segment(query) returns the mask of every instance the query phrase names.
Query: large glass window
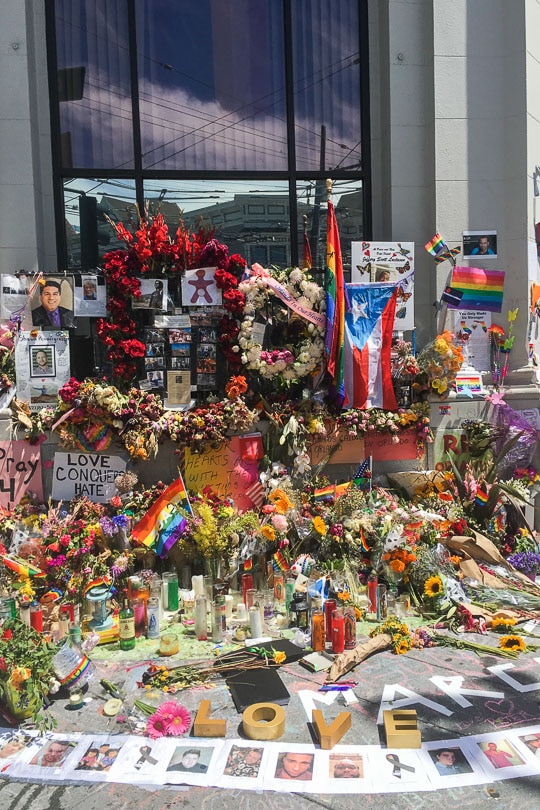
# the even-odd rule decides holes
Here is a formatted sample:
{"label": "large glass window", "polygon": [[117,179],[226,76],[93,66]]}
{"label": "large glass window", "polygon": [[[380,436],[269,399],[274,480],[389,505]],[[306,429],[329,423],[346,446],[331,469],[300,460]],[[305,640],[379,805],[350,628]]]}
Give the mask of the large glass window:
{"label": "large glass window", "polygon": [[117,243],[109,219],[136,223],[138,209],[162,210],[171,227],[181,214],[188,225],[202,217],[216,228],[216,235],[251,263],[284,266],[302,261],[305,230],[311,245],[313,270],[323,270],[325,261],[326,178],[332,178],[345,265],[348,270],[351,239],[370,237],[366,229],[368,171],[361,147],[367,100],[362,95],[368,56],[362,49],[367,26],[366,0],[155,0],[51,0],[46,5],[51,35],[49,64],[52,95],[59,102],[52,112],[60,265],[73,269],[90,266]]}

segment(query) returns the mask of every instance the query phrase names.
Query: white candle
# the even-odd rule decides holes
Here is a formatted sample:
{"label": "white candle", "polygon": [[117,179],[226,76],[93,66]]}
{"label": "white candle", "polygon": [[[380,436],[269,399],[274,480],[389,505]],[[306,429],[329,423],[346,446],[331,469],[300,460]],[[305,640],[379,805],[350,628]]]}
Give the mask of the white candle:
{"label": "white candle", "polygon": [[202,575],[193,575],[192,578],[192,588],[194,592],[194,597],[201,596],[205,596],[204,587],[204,579]]}
{"label": "white candle", "polygon": [[241,602],[239,602],[236,607],[237,615],[238,620],[245,621],[247,620],[247,613],[245,604]]}
{"label": "white candle", "polygon": [[225,609],[226,619],[231,619],[233,614],[233,596],[229,594],[225,594]]}

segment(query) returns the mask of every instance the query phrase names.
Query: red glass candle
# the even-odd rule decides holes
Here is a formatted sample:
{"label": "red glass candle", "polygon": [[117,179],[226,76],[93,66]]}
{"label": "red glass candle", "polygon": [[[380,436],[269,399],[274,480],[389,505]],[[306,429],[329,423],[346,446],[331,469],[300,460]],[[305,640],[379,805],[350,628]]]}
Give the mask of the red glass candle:
{"label": "red glass candle", "polygon": [[344,652],[345,632],[343,611],[338,608],[334,610],[332,620],[332,653],[337,654]]}
{"label": "red glass candle", "polygon": [[325,626],[326,638],[330,643],[332,640],[332,615],[334,611],[337,607],[337,603],[335,599],[328,599],[324,602],[325,620]]}
{"label": "red glass candle", "polygon": [[369,605],[369,612],[373,613],[377,613],[377,592],[378,578],[376,574],[371,574],[368,580],[367,586],[367,590]]}
{"label": "red glass candle", "polygon": [[246,599],[246,595],[248,590],[253,590],[253,577],[251,573],[246,572],[242,574],[242,592],[243,600],[244,604],[247,604]]}
{"label": "red glass candle", "polygon": [[43,613],[42,609],[38,603],[35,603],[30,606],[30,624],[33,629],[40,633],[43,632]]}

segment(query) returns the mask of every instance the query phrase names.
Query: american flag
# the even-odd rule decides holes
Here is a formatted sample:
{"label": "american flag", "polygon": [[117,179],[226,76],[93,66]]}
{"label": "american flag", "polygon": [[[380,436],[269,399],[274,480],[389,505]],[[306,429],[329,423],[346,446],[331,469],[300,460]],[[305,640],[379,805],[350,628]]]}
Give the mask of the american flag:
{"label": "american flag", "polygon": [[353,480],[360,479],[371,478],[371,456],[368,456],[364,461],[360,463],[353,476]]}
{"label": "american flag", "polygon": [[245,493],[247,497],[251,500],[254,505],[259,508],[263,503],[265,499],[265,491],[262,485],[259,480],[255,480],[247,489]]}

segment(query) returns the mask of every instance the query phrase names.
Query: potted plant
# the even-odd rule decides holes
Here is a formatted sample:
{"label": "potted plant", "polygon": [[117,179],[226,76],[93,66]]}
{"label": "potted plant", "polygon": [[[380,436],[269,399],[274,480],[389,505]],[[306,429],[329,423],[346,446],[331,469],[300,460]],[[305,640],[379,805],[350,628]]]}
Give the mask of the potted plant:
{"label": "potted plant", "polygon": [[40,728],[48,725],[44,717],[40,714],[45,696],[48,694],[54,675],[52,667],[52,659],[57,651],[55,645],[45,640],[42,636],[19,619],[11,619],[4,622],[0,630],[0,696],[15,720],[32,719]]}

